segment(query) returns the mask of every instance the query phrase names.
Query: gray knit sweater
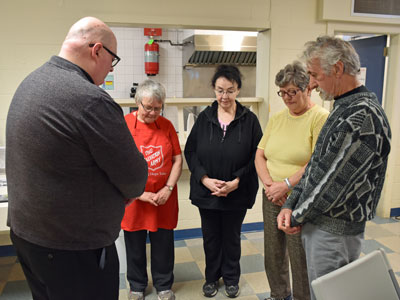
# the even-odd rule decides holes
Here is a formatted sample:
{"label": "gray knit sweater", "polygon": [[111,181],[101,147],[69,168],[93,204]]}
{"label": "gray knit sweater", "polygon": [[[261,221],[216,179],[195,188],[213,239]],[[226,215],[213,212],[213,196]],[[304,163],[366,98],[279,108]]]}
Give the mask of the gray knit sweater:
{"label": "gray knit sweater", "polygon": [[292,209],[292,226],[310,222],[318,226],[322,230],[341,235],[354,235],[364,232],[366,221],[374,217],[384,182],[390,146],[391,133],[387,118],[375,95],[362,86],[342,96],[334,102],[334,108],[321,131],[314,152],[302,178],[295,188],[283,207]]}
{"label": "gray knit sweater", "polygon": [[6,170],[9,200],[8,224],[16,235],[30,242],[44,247],[69,250],[83,250],[101,248],[112,244],[118,236],[124,211],[124,200],[138,196],[143,192],[147,178],[147,164],[138,150],[124,120],[122,110],[105,91],[95,85],[89,75],[76,65],[60,57],[54,56],[51,60],[29,75],[19,86],[14,96],[8,112],[6,134]]}

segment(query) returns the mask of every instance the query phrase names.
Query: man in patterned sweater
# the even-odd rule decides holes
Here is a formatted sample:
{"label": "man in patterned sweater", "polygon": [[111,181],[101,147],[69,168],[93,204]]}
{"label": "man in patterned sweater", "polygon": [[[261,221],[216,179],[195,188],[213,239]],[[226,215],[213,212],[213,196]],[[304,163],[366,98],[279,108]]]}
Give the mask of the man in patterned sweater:
{"label": "man in patterned sweater", "polygon": [[[319,135],[314,152],[302,178],[285,203],[278,217],[278,228],[288,233],[295,233],[301,230],[303,243],[306,254],[309,282],[321,276],[341,267],[358,258],[360,254],[366,221],[374,217],[384,182],[390,146],[391,133],[387,118],[375,94],[371,92],[357,80],[360,64],[358,55],[350,43],[328,36],[323,36],[306,44],[306,49],[303,54],[310,76],[310,84],[319,91],[324,100],[335,100],[334,107]],[[316,298],[311,288],[312,299]]]}

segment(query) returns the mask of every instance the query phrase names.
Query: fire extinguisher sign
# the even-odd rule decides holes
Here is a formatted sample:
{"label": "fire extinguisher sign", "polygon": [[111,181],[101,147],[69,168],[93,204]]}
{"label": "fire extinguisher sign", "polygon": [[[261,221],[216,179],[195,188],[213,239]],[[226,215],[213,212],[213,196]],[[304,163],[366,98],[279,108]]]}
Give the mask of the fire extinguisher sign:
{"label": "fire extinguisher sign", "polygon": [[105,90],[114,90],[114,75],[108,74],[110,75],[107,75],[102,85],[102,88]]}
{"label": "fire extinguisher sign", "polygon": [[144,35],[147,36],[153,36],[151,37],[158,36],[162,36],[162,28],[144,28]]}

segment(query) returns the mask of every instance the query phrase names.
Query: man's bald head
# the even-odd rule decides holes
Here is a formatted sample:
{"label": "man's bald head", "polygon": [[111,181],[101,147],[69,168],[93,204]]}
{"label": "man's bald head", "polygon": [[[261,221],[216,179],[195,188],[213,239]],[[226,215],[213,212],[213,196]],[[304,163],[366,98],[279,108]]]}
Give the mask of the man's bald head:
{"label": "man's bald head", "polygon": [[115,36],[109,27],[105,23],[98,19],[93,17],[86,17],[81,19],[72,26],[69,31],[64,42],[65,43],[69,43],[71,42],[88,44],[94,42],[101,42],[107,45],[109,45],[115,40]]}
{"label": "man's bald head", "polygon": [[[70,29],[62,45],[59,56],[79,66],[87,72],[92,78],[96,85],[98,85],[102,83],[107,73],[113,70],[111,65],[113,58],[110,54],[104,51],[104,47],[116,53],[117,47],[116,37],[112,31],[105,23],[98,19],[93,17],[85,17],[76,22]],[[93,46],[88,46],[93,44]]]}

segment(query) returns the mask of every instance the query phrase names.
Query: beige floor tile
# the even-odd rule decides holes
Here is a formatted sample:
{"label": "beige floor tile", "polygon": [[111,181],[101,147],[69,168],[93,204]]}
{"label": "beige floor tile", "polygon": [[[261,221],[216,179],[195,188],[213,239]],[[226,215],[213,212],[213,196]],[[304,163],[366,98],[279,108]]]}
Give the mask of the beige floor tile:
{"label": "beige floor tile", "polygon": [[146,244],[146,253],[147,265],[149,265],[151,261],[151,246],[150,244]]}
{"label": "beige floor tile", "polygon": [[203,240],[202,238],[198,238],[196,239],[189,239],[185,240],[185,242],[188,247],[195,246],[201,246],[202,248],[203,244]]}
{"label": "beige floor tile", "polygon": [[389,237],[377,238],[376,240],[384,245],[394,251],[399,251],[400,247],[400,236],[393,236]]}
{"label": "beige floor tile", "polygon": [[201,261],[196,261],[197,266],[198,264],[199,269],[201,272],[204,278],[205,278],[205,261],[203,260]]}
{"label": "beige floor tile", "polygon": [[241,243],[241,255],[244,256],[250,255],[259,254],[260,251],[257,248],[250,240],[242,240]]}
{"label": "beige floor tile", "polygon": [[369,222],[366,223],[366,226],[364,234],[364,239],[367,240],[374,239],[368,235],[369,230],[370,231],[374,231],[374,229],[375,229],[380,225],[378,225],[374,223],[369,221]]}
{"label": "beige floor tile", "polygon": [[6,281],[8,280],[9,274],[12,268],[13,268],[13,264],[7,264],[9,265],[4,265],[0,266],[0,281]]}
{"label": "beige floor tile", "polygon": [[390,223],[379,225],[383,228],[389,231],[398,236],[400,236],[400,222],[395,222],[397,223]]}
{"label": "beige floor tile", "polygon": [[258,251],[258,253],[262,254],[263,256],[264,254],[264,240],[262,239],[253,239],[255,240],[250,240],[250,241]]}
{"label": "beige floor tile", "polygon": [[400,272],[400,253],[389,253],[385,254],[387,255],[389,262],[394,272]]}
{"label": "beige floor tile", "polygon": [[377,226],[377,224],[371,221],[367,221],[366,223],[366,227],[373,226]]}
{"label": "beige floor tile", "polygon": [[12,243],[10,239],[9,233],[10,235],[9,231],[0,231],[0,246],[9,245],[13,244]]}
{"label": "beige floor tile", "polygon": [[124,290],[119,290],[119,298],[117,299],[122,300],[128,300],[128,291],[123,289]]}
{"label": "beige floor tile", "polygon": [[10,256],[8,257],[0,257],[0,266],[14,264],[17,260],[18,259],[14,256]]}
{"label": "beige floor tile", "polygon": [[179,248],[175,248],[175,263],[181,263],[194,261],[194,259],[190,251],[187,247],[177,247]]}
{"label": "beige floor tile", "polygon": [[1,295],[7,282],[4,280],[0,280],[0,295]]}
{"label": "beige floor tile", "polygon": [[379,225],[375,226],[370,226],[366,227],[365,234],[369,239],[373,239],[391,236],[395,235],[391,231],[387,230],[381,226],[377,226]]}
{"label": "beige floor tile", "polygon": [[[242,296],[238,295],[240,296],[235,299],[244,300],[259,300],[259,299],[256,295]],[[227,299],[229,299],[228,297]]]}
{"label": "beige floor tile", "polygon": [[[147,268],[148,280],[148,284],[149,286],[152,285],[153,282],[152,281],[151,265],[148,265]],[[129,285],[130,284],[126,285],[129,286]]]}
{"label": "beige floor tile", "polygon": [[[239,284],[240,288],[240,298],[243,299],[244,299],[244,297],[254,296],[255,293],[253,289],[249,283],[247,281],[245,277],[241,276]],[[226,288],[224,287],[220,288],[223,290]],[[224,297],[225,300],[228,297]]]}
{"label": "beige floor tile", "polygon": [[8,281],[15,281],[24,280],[26,279],[20,264],[19,263],[14,265],[13,266],[10,271],[8,279]]}
{"label": "beige floor tile", "polygon": [[263,239],[264,237],[264,232],[262,231],[256,231],[258,232],[254,232],[244,233],[244,235],[245,237],[251,240],[252,239]]}
{"label": "beige floor tile", "polygon": [[196,246],[192,246],[188,247],[189,250],[191,254],[195,261],[203,261],[205,260],[205,256],[203,247],[202,245],[198,245]]}
{"label": "beige floor tile", "polygon": [[203,296],[202,291],[202,287],[205,281],[201,280],[197,280],[195,281],[190,281],[175,283],[173,287],[173,291],[175,292],[176,298],[176,299],[189,300],[195,300],[200,299],[202,300],[207,299]]}
{"label": "beige floor tile", "polygon": [[260,293],[264,293],[268,291],[270,291],[270,289],[267,278],[265,272],[258,272],[254,273],[242,274],[241,276],[246,279],[247,282],[251,287],[256,294]]}

